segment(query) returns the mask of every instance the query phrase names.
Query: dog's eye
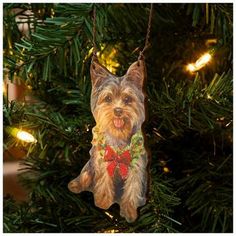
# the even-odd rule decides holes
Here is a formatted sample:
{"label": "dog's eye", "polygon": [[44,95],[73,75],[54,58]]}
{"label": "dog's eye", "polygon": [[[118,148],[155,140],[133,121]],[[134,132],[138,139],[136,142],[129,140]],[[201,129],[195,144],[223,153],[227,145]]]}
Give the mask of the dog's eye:
{"label": "dog's eye", "polygon": [[110,95],[107,95],[104,100],[106,101],[104,102],[111,103],[112,101],[112,99]]}
{"label": "dog's eye", "polygon": [[126,105],[130,103],[131,103],[132,99],[130,96],[126,96],[123,100],[124,104],[126,104]]}

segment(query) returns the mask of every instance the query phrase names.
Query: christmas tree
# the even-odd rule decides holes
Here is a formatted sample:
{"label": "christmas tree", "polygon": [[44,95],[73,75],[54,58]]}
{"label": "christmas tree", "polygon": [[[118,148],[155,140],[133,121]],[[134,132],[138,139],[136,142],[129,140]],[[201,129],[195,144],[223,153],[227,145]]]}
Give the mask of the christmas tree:
{"label": "christmas tree", "polygon": [[[25,157],[21,160],[24,171],[19,177],[29,193],[28,200],[19,204],[10,196],[4,196],[4,232],[142,232],[146,233],[163,232],[233,232],[233,195],[232,114],[233,96],[232,75],[233,3],[184,3],[178,4],[156,3],[153,7],[149,45],[145,53],[147,72],[146,92],[147,96],[147,117],[144,127],[148,147],[150,152],[148,201],[145,206],[139,209],[139,218],[133,223],[127,223],[119,214],[119,206],[115,204],[106,211],[95,207],[92,192],[83,192],[77,195],[69,191],[67,187],[69,181],[76,177],[89,158],[92,136],[92,129],[95,124],[90,108],[91,81],[89,71],[93,47],[93,11],[96,7],[96,43],[99,61],[113,73],[119,76],[123,75],[131,63],[137,60],[139,53],[144,47],[151,4],[128,4],[124,3],[106,4],[79,3],[75,4],[42,4],[4,3],[3,8],[3,42],[4,56],[3,60],[5,85],[17,81],[25,86],[29,99],[9,101],[9,89],[4,94],[3,114],[4,130],[4,153],[14,147],[23,152]],[[19,136],[19,130],[29,132],[27,138]]]}

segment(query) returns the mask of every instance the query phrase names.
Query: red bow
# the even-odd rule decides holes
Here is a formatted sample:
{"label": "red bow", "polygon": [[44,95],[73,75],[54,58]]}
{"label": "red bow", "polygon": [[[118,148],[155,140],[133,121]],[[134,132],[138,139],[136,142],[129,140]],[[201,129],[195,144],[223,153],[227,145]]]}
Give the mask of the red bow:
{"label": "red bow", "polygon": [[106,145],[104,160],[109,162],[107,168],[108,173],[111,177],[114,176],[115,169],[118,168],[120,176],[124,179],[127,177],[128,172],[128,168],[130,164],[131,160],[131,156],[129,150],[127,150],[119,155],[108,145],[107,147]]}

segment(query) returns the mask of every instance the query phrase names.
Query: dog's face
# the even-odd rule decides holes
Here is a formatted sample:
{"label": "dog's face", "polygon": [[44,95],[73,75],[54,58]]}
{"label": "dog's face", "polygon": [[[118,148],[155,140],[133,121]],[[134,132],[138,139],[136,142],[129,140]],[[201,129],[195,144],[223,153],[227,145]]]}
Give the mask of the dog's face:
{"label": "dog's face", "polygon": [[91,107],[95,120],[100,131],[108,134],[117,139],[128,140],[141,126],[145,119],[144,100],[144,95],[142,91],[143,82],[145,77],[145,66],[143,60],[132,64],[125,75],[121,77],[117,77],[109,72],[108,70],[97,62],[93,62],[90,70],[92,82]]}

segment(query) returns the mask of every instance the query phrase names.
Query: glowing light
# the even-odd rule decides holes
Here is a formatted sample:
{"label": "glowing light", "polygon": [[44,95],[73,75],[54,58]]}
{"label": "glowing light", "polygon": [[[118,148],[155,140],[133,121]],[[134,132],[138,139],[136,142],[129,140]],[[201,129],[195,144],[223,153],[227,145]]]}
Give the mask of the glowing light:
{"label": "glowing light", "polygon": [[[100,63],[106,67],[111,73],[115,74],[117,70],[117,69],[120,65],[115,58],[116,58],[117,51],[116,48],[110,48],[109,46],[107,49],[105,44],[100,44],[100,51],[96,53],[96,54],[98,58]],[[94,48],[92,46],[88,51],[87,55],[84,58],[83,62],[84,62],[92,55],[93,51]]]}
{"label": "glowing light", "polygon": [[117,50],[114,48],[110,49],[112,50],[103,53],[100,58],[101,58],[102,64],[104,64],[109,71],[114,74],[116,73],[117,69],[118,68],[120,64],[115,60],[113,59],[116,58]]}
{"label": "glowing light", "polygon": [[208,94],[207,95],[207,99],[212,100],[213,100],[212,96]]}
{"label": "glowing light", "polygon": [[187,70],[191,72],[195,71],[195,67],[194,64],[190,64],[187,66]]}
{"label": "glowing light", "polygon": [[108,229],[110,230],[105,230],[104,233],[118,233],[120,231],[116,229]]}
{"label": "glowing light", "polygon": [[23,131],[18,131],[17,136],[17,138],[23,141],[31,143],[36,143],[37,141],[32,135],[27,132]]}
{"label": "glowing light", "polygon": [[164,167],[163,170],[165,173],[169,173],[170,171],[168,167]]}
{"label": "glowing light", "polygon": [[7,129],[5,129],[7,133],[8,133],[14,137],[15,137],[25,142],[30,143],[36,143],[37,141],[34,137],[34,136],[29,133],[25,131],[23,131],[17,128],[9,127],[9,126],[5,128]]}
{"label": "glowing light", "polygon": [[55,12],[53,8],[51,8],[51,18],[53,18],[55,14]]}
{"label": "glowing light", "polygon": [[166,161],[162,160],[160,160],[160,164],[163,166],[167,165],[166,164]]}
{"label": "glowing light", "polygon": [[105,214],[111,218],[112,220],[113,218],[113,214],[112,216],[109,212],[105,212]]}
{"label": "glowing light", "polygon": [[195,63],[188,64],[186,68],[188,71],[193,72],[197,71],[204,67],[211,59],[212,58],[211,54],[207,53],[206,53],[200,57]]}
{"label": "glowing light", "polygon": [[207,64],[211,59],[211,55],[208,53],[205,54],[198,59],[195,64],[196,67],[201,68]]}

